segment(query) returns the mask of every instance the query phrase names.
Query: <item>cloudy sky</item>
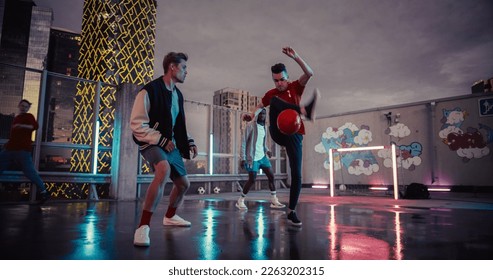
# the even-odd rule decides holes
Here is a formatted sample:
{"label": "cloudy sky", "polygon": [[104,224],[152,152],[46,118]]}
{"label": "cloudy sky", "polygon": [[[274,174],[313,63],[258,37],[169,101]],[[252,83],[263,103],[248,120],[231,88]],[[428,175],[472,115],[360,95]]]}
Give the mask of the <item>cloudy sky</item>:
{"label": "cloudy sky", "polygon": [[[240,0],[194,0],[168,1],[158,0],[155,77],[162,74],[161,59],[168,51],[182,51],[189,54],[189,74],[185,83],[180,87],[188,100],[212,103],[213,91],[227,87],[240,88],[260,97],[273,86],[270,73],[270,66],[278,62],[286,63],[291,79],[297,78],[303,73],[295,62],[280,52],[283,46],[292,46],[313,69],[316,76],[307,84],[305,102],[315,87],[319,88],[322,94],[319,116],[468,94],[475,80],[493,78],[493,0],[464,1],[460,0]],[[80,32],[83,0],[35,0],[38,6],[51,7],[54,12],[54,26]]]}

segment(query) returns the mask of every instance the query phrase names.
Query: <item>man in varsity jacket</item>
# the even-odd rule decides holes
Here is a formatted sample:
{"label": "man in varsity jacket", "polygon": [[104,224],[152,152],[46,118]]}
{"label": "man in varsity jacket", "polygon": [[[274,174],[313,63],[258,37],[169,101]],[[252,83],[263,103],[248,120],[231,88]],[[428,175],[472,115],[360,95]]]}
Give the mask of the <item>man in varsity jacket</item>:
{"label": "man in varsity jacket", "polygon": [[166,182],[170,177],[173,182],[173,188],[170,194],[169,205],[163,221],[163,226],[191,226],[191,223],[176,214],[177,209],[183,201],[184,196],[190,185],[186,170],[184,165],[183,158],[188,159],[195,158],[197,154],[197,147],[187,133],[183,103],[183,95],[176,86],[177,83],[183,83],[187,74],[187,64],[188,56],[183,53],[169,52],[163,60],[164,75],[157,79],[145,85],[137,95],[132,110],[130,123],[134,140],[139,146],[140,153],[150,164],[154,174],[154,178],[147,189],[140,221],[134,235],[134,246],[150,246],[150,240],[149,235],[151,218],[162,196]]}

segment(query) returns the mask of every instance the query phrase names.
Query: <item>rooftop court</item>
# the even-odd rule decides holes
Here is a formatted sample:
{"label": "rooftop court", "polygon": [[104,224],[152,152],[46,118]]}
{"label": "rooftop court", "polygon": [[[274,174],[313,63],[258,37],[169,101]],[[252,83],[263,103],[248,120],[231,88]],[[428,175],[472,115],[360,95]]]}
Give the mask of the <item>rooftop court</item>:
{"label": "rooftop court", "polygon": [[[433,193],[430,200],[395,200],[392,196],[380,195],[338,193],[336,197],[330,197],[327,189],[303,189],[298,208],[298,215],[304,224],[300,229],[287,224],[285,210],[269,209],[268,191],[252,191],[247,198],[248,211],[240,211],[234,205],[239,193],[224,193],[212,195],[189,195],[177,214],[192,222],[191,228],[167,228],[161,225],[166,206],[167,196],[163,199],[151,223],[151,246],[147,248],[133,247],[133,236],[140,214],[141,202],[94,201],[90,202],[48,202],[42,206],[25,204],[0,204],[0,258],[6,260],[241,260],[402,260],[493,260],[493,194],[466,193]],[[277,192],[281,202],[287,202],[289,190],[282,189]]]}

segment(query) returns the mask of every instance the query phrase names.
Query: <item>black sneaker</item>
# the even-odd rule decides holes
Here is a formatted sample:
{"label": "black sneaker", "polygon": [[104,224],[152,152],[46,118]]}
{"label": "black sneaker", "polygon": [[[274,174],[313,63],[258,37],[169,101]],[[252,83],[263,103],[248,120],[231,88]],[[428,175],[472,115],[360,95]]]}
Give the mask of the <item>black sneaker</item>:
{"label": "black sneaker", "polygon": [[305,107],[306,114],[305,116],[307,120],[314,120],[316,116],[315,115],[315,107],[317,102],[320,97],[320,93],[317,87],[314,91],[314,93],[312,99]]}
{"label": "black sneaker", "polygon": [[44,203],[48,200],[49,200],[51,195],[50,194],[47,190],[46,192],[41,193],[40,195],[40,199],[39,204],[43,204]]}
{"label": "black sneaker", "polygon": [[290,224],[296,226],[301,226],[302,224],[302,223],[298,218],[295,211],[292,211],[292,212],[288,214],[287,218]]}

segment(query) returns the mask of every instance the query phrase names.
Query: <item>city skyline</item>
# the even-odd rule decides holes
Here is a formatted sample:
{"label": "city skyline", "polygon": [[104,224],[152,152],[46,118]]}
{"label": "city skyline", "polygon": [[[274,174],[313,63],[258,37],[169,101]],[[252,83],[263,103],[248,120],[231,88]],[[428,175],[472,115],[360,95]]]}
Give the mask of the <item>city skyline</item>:
{"label": "city skyline", "polygon": [[[258,0],[242,1],[226,1],[222,0],[204,1],[191,0],[175,2],[158,2],[154,77],[162,74],[161,59],[169,51],[183,51],[189,54],[189,74],[185,83],[179,86],[185,94],[186,99],[211,104],[214,91],[225,87],[240,88],[260,97],[273,86],[270,74],[270,66],[278,61],[286,64],[291,78],[296,80],[302,73],[296,63],[281,53],[281,48],[287,44],[295,48],[314,70],[315,76],[307,86],[303,103],[316,86],[322,93],[320,116],[469,94],[474,81],[493,77],[493,66],[489,58],[493,57],[493,38],[487,28],[493,25],[493,1],[452,1],[448,0],[426,1],[310,1],[292,0],[266,3]],[[53,8],[54,13],[53,26],[80,32],[83,1],[36,0],[36,5]]]}

